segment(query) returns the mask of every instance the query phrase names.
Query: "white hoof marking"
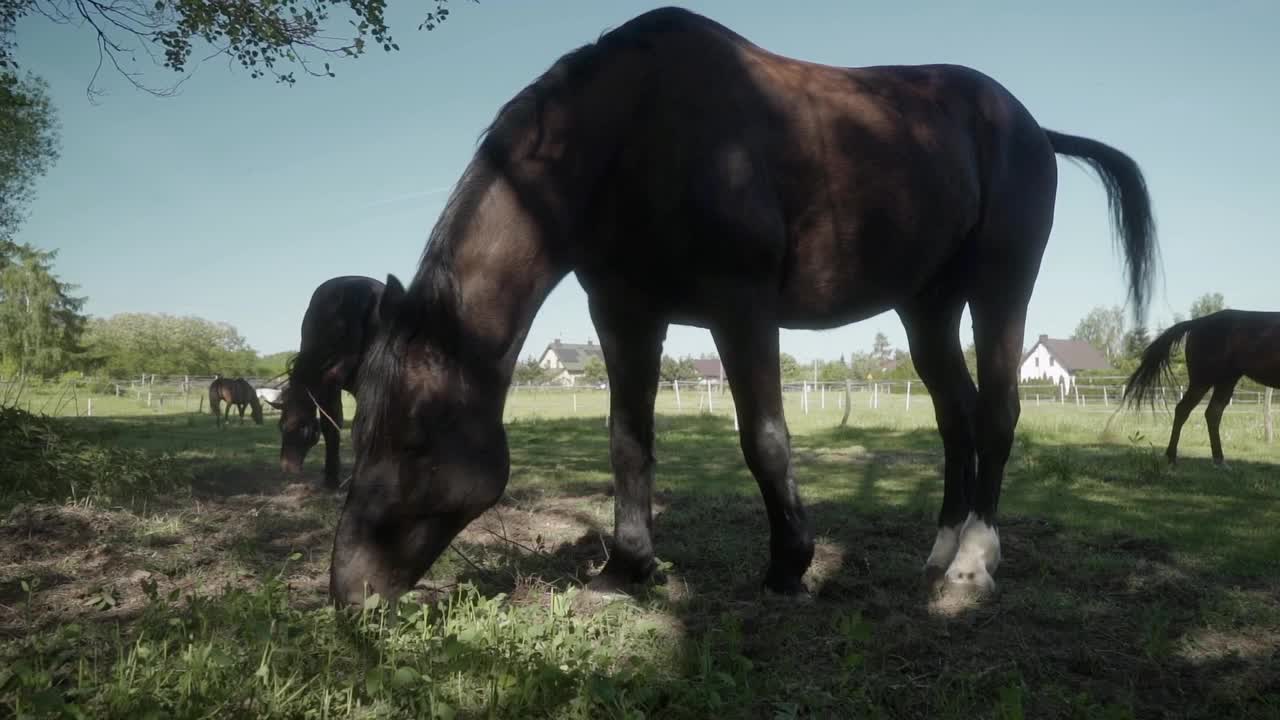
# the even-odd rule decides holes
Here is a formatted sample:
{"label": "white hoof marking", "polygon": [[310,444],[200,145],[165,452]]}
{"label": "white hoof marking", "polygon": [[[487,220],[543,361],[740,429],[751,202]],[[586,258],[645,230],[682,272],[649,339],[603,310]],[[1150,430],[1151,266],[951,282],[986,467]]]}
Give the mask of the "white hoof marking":
{"label": "white hoof marking", "polygon": [[984,590],[994,590],[995,586],[994,575],[1001,559],[1000,543],[997,529],[972,515],[967,520],[961,535],[959,548],[946,573],[947,580],[953,583],[975,585]]}
{"label": "white hoof marking", "polygon": [[925,565],[926,571],[931,567],[938,568],[939,572],[950,566],[957,553],[959,546],[960,534],[964,527],[964,522],[956,526],[943,526],[939,528],[932,548]]}

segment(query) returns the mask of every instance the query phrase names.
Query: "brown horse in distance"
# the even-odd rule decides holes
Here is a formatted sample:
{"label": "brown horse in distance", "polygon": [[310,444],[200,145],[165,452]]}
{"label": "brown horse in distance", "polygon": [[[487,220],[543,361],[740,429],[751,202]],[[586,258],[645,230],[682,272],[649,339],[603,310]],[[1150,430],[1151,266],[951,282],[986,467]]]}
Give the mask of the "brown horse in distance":
{"label": "brown horse in distance", "polygon": [[340,467],[340,432],[344,422],[341,394],[343,390],[354,393],[363,356],[376,328],[376,307],[384,288],[383,283],[368,277],[342,276],[327,280],[314,291],[302,321],[300,351],[289,361],[287,383],[275,407],[281,410],[279,425],[281,436],[281,471],[291,474],[300,473],[306,455],[322,435],[325,441],[324,482],[328,488],[338,488]]}
{"label": "brown horse in distance", "polygon": [[1184,338],[1188,385],[1176,408],[1166,456],[1171,464],[1176,464],[1181,429],[1191,413],[1209,391],[1213,391],[1205,413],[1213,461],[1221,466],[1225,463],[1220,434],[1221,419],[1239,380],[1244,377],[1266,386],[1280,389],[1280,313],[1228,309],[1173,325],[1154,340],[1144,352],[1141,363],[1127,381],[1125,397],[1131,407],[1139,407],[1147,400],[1154,406],[1156,391],[1162,380],[1172,385],[1171,355]]}
{"label": "brown horse in distance", "polygon": [[[246,406],[250,407],[253,421],[260,426],[263,422],[263,410],[254,388],[242,377],[231,379],[216,376],[209,388],[209,400],[210,410],[217,420],[219,428],[228,419],[233,405],[237,407],[241,423],[243,423]],[[225,408],[221,407],[225,402]]]}
{"label": "brown horse in distance", "polygon": [[[911,353],[932,397],[945,456],[943,501],[924,575],[936,583],[990,590],[1000,558],[996,508],[1019,414],[1017,384],[1026,312],[1054,219],[1058,154],[1084,160],[1101,176],[1129,272],[1129,291],[1141,320],[1156,260],[1154,224],[1142,171],[1127,155],[1098,141],[1046,130],[1000,83],[974,70],[950,65],[838,68],[775,55],[706,17],[669,7],[642,14],[561,58],[499,110],[443,211],[407,290],[391,275],[378,310],[381,324],[360,376],[353,477],[334,540],[330,589],[336,603],[359,603],[368,592],[390,599],[411,588],[461,530],[500,499],[510,476],[510,456],[502,418],[514,366],[531,324],[546,296],[571,271],[584,289],[610,377],[610,456],[615,486],[614,544],[592,588],[612,591],[649,578],[656,565],[653,540],[654,408],[663,342],[670,323],[710,328],[734,395],[742,453],[762,495],[771,531],[765,587],[798,594],[814,553],[814,530],[800,497],[781,396],[778,328],[832,329],[894,308],[907,330]],[[958,333],[964,305],[971,309],[977,358],[978,386],[967,371]]]}

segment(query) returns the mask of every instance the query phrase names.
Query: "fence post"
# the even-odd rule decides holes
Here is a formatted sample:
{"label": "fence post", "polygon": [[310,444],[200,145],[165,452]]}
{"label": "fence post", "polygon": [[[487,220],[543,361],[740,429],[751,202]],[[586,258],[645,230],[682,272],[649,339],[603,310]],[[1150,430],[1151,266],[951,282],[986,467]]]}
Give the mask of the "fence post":
{"label": "fence post", "polygon": [[809,386],[807,381],[802,384],[802,398],[803,412],[807,415],[809,411]]}
{"label": "fence post", "polygon": [[820,387],[820,409],[825,410],[825,381]]}
{"label": "fence post", "polygon": [[147,397],[147,406],[149,409],[152,405],[152,393],[148,390]]}
{"label": "fence post", "polygon": [[840,425],[845,426],[849,417],[851,408],[851,379],[846,378],[845,384],[844,401],[844,410]]}
{"label": "fence post", "polygon": [[1264,400],[1264,434],[1266,443],[1270,445],[1273,441],[1273,422],[1271,405],[1272,399],[1273,389],[1269,387],[1265,389]]}
{"label": "fence post", "polygon": [[1104,403],[1104,407],[1109,406],[1109,400],[1106,386],[1105,385],[1102,387],[1103,391]]}
{"label": "fence post", "polygon": [[573,406],[573,411],[576,415],[578,411],[577,402],[577,394],[575,389],[572,394]]}
{"label": "fence post", "polygon": [[93,413],[93,401],[92,397],[87,399],[87,407],[86,416],[92,417]]}
{"label": "fence post", "polygon": [[911,397],[911,382],[909,379],[906,383],[905,398],[906,396],[906,411],[910,411]]}
{"label": "fence post", "polygon": [[708,409],[711,414],[714,414],[713,394],[711,390],[711,384],[708,382],[706,386]]}
{"label": "fence post", "polygon": [[879,383],[873,383],[873,408],[878,409]]}
{"label": "fence post", "polygon": [[673,381],[673,386],[675,393],[675,397],[678,411],[682,411],[682,406],[680,393],[679,388],[679,383],[678,379]]}

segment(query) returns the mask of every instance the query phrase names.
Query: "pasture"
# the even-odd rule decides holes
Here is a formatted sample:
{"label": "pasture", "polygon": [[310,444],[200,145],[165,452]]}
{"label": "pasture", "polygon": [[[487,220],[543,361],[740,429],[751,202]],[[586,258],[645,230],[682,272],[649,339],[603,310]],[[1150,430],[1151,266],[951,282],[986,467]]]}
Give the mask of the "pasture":
{"label": "pasture", "polygon": [[[1110,412],[1095,406],[1025,401],[1001,505],[1004,555],[997,595],[978,604],[928,599],[919,580],[941,498],[941,448],[927,396],[855,394],[847,427],[837,398],[787,393],[786,408],[801,491],[820,540],[804,600],[783,599],[759,592],[768,541],[763,502],[738,448],[730,395],[659,396],[655,537],[661,577],[636,599],[606,602],[579,590],[605,558],[613,519],[604,393],[517,389],[506,405],[513,477],[500,504],[469,527],[399,607],[371,604],[357,618],[338,615],[326,605],[330,544],[342,496],[319,490],[320,449],[312,450],[301,481],[280,476],[275,412],[260,426],[235,419],[222,431],[191,405],[146,406],[136,397],[95,396],[95,417],[70,418],[51,428],[6,414],[0,530],[0,695],[5,713],[26,717],[581,717],[1280,718],[1280,485],[1276,446],[1264,443],[1258,406],[1232,408],[1223,425],[1229,467],[1212,466],[1201,412],[1187,424],[1178,468],[1163,463],[1170,413],[1123,413],[1103,432]],[[351,459],[349,431],[343,433],[344,476]]]}

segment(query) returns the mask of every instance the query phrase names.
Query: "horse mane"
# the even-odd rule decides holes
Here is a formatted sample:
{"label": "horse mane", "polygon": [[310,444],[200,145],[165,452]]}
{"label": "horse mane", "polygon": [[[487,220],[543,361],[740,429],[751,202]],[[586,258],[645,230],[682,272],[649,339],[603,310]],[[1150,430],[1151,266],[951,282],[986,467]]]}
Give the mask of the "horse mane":
{"label": "horse mane", "polygon": [[[461,323],[459,287],[453,263],[457,240],[473,219],[486,192],[517,159],[516,152],[536,152],[545,137],[545,113],[549,104],[575,97],[618,52],[650,50],[656,37],[667,32],[691,29],[709,31],[738,44],[748,41],[713,20],[681,8],[668,7],[649,11],[616,28],[603,32],[596,41],[569,51],[500,107],[491,123],[479,134],[476,152],[450,194],[426,242],[415,273],[402,299],[382,311],[387,321],[383,341],[370,345],[364,364],[359,397],[364,410],[357,416],[368,444],[384,443],[392,405],[404,397],[397,384],[406,371],[405,348],[419,333],[429,329],[435,350],[474,369],[482,369],[485,363],[468,361],[477,344],[470,341]],[[451,382],[452,378],[439,378],[438,382]]]}

